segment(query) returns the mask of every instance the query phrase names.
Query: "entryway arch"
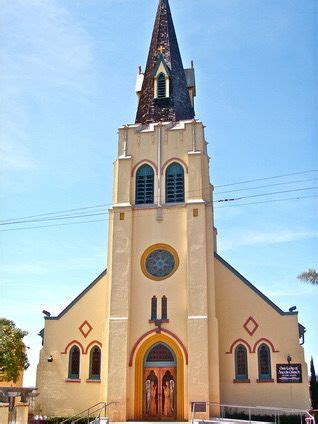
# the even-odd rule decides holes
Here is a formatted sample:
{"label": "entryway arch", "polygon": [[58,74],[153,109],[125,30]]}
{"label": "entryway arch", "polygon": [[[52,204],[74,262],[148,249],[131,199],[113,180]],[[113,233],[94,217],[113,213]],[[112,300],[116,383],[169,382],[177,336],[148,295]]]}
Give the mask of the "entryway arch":
{"label": "entryway arch", "polygon": [[135,360],[135,420],[144,420],[148,419],[152,421],[158,420],[175,420],[182,421],[184,418],[184,360],[182,352],[179,346],[173,339],[162,333],[156,333],[145,340],[139,347],[136,353]]}

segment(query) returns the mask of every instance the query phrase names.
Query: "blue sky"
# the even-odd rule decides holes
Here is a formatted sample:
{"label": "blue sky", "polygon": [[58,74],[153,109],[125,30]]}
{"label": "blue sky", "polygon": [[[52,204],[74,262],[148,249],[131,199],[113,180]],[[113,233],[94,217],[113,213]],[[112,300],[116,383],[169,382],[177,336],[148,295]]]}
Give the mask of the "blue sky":
{"label": "blue sky", "polygon": [[[7,219],[62,210],[111,203],[113,161],[116,157],[117,127],[134,121],[136,106],[134,90],[137,67],[145,65],[157,1],[133,0],[1,0],[1,25],[2,29],[1,126],[1,217]],[[318,3],[314,0],[170,0],[173,16],[185,67],[194,59],[197,83],[196,116],[205,123],[211,161],[211,179],[215,186],[254,179],[317,169],[317,29]],[[305,350],[307,358],[313,355],[318,369],[318,288],[303,284],[295,278],[301,271],[317,266],[317,197],[305,199],[249,205],[215,208],[215,221],[218,231],[218,248],[220,254],[283,309],[298,305],[300,322],[307,327]],[[42,308],[57,314],[106,267],[107,220],[83,224],[1,232],[0,315],[14,320],[20,327],[29,331],[27,342],[31,364],[25,379],[25,385],[35,385],[35,368],[40,347],[38,332],[43,326]],[[318,172],[303,174],[223,188],[216,187],[215,199],[318,186]],[[318,194],[318,189],[247,199],[244,203]],[[281,183],[289,184],[223,194],[221,191]]]}

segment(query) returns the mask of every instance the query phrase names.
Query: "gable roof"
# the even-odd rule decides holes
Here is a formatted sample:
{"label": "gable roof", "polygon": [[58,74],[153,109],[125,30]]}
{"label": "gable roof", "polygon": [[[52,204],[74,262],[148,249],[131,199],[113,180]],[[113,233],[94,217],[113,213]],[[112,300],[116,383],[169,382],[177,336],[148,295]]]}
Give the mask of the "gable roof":
{"label": "gable roof", "polygon": [[220,262],[228,269],[233,273],[246,285],[251,289],[258,295],[269,305],[281,315],[297,315],[298,313],[297,311],[291,312],[290,311],[286,312],[284,311],[280,308],[273,302],[263,293],[258,289],[249,281],[243,276],[220,256],[215,252],[214,251],[214,255],[216,259]]}
{"label": "gable roof", "polygon": [[106,275],[107,271],[107,269],[105,269],[96,279],[79,294],[67,307],[62,310],[58,316],[52,317],[53,316],[48,317],[44,317],[45,320],[58,320],[70,310],[86,293],[90,290]]}

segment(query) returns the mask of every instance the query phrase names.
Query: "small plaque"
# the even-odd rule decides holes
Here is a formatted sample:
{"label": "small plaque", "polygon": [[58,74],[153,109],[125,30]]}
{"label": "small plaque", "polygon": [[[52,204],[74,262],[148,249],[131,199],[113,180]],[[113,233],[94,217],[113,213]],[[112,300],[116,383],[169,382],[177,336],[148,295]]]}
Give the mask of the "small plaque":
{"label": "small plaque", "polygon": [[277,375],[277,383],[302,383],[302,369],[301,364],[278,364],[276,365]]}
{"label": "small plaque", "polygon": [[206,403],[204,402],[192,402],[191,405],[191,410],[195,412],[206,412]]}

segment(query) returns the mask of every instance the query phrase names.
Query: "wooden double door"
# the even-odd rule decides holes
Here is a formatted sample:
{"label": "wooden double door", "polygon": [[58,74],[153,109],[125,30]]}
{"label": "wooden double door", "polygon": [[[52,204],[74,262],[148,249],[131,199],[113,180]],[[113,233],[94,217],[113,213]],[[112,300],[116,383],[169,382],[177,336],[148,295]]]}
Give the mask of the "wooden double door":
{"label": "wooden double door", "polygon": [[176,420],[177,412],[177,390],[176,371],[176,367],[144,367],[143,386],[143,419],[152,421],[159,420]]}

